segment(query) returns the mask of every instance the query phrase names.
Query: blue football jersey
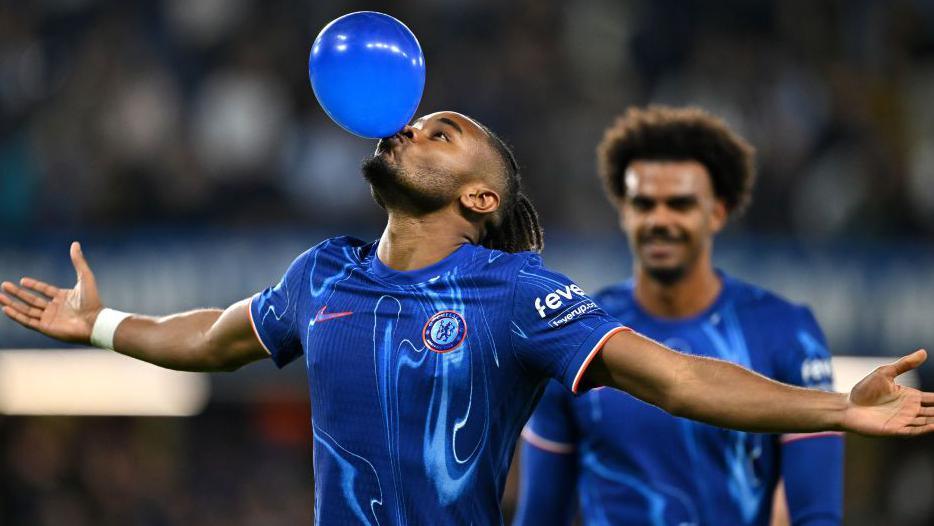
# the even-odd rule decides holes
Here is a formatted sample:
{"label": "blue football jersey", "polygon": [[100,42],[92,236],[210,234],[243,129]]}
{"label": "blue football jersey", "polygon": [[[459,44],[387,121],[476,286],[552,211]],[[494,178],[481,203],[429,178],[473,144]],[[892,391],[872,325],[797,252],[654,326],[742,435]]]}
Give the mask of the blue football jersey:
{"label": "blue football jersey", "polygon": [[[600,388],[575,398],[550,385],[522,435],[531,446],[558,454],[575,454],[577,461],[577,487],[582,517],[587,525],[769,525],[774,490],[782,469],[782,437],[723,429],[670,415],[619,390]],[[635,301],[632,281],[608,288],[594,297],[597,303],[628,326],[680,352],[728,360],[785,383],[828,390],[832,388],[830,357],[817,322],[807,308],[793,305],[771,293],[721,274],[724,286],[716,302],[699,315],[686,319],[661,319],[647,314]],[[834,442],[827,475],[829,484],[842,477],[842,450]],[[838,481],[828,492],[826,505],[839,511],[842,491]],[[802,437],[787,435],[785,441]],[[836,433],[829,439],[840,441]],[[810,477],[821,477],[812,471]]]}
{"label": "blue football jersey", "polygon": [[251,303],[251,319],[258,337],[279,367],[303,355],[310,385],[314,442],[315,518],[320,524],[425,525],[502,524],[500,501],[517,438],[549,378],[574,391],[586,365],[610,335],[623,329],[568,278],[543,268],[539,256],[529,253],[510,254],[465,243],[443,261],[419,270],[402,272],[389,269],[376,257],[376,244],[345,237],[329,239],[296,258],[278,285],[255,295]]}

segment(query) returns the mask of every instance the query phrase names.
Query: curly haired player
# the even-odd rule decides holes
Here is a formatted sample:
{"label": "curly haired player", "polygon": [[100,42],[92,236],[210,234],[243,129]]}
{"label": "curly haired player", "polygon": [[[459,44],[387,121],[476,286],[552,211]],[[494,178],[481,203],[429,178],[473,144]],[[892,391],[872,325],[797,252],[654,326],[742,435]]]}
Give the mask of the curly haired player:
{"label": "curly haired player", "polygon": [[[699,109],[654,106],[630,109],[608,128],[598,149],[599,171],[609,198],[619,211],[620,223],[631,245],[634,262],[634,277],[597,293],[594,298],[607,312],[642,333],[684,353],[727,360],[774,379],[799,386],[832,390],[832,370],[823,335],[810,311],[714,268],[712,261],[713,239],[730,217],[740,214],[749,202],[754,180],[753,149],[718,119]],[[784,479],[792,524],[812,526],[837,525],[842,521],[843,440],[838,432],[774,435],[726,430],[672,416],[625,393],[614,390],[594,390],[575,398],[551,384],[524,432],[523,478],[518,524],[569,524],[578,497],[585,524],[669,525],[769,525],[776,485]]]}

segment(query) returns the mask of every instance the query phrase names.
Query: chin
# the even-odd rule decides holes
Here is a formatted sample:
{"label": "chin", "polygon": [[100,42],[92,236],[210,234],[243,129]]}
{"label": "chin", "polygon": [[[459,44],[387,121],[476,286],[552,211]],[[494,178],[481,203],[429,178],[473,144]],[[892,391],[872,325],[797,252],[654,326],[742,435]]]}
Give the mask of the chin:
{"label": "chin", "polygon": [[681,280],[686,275],[686,267],[682,265],[665,265],[661,266],[643,265],[646,274],[654,280],[666,285],[671,285]]}
{"label": "chin", "polygon": [[383,155],[376,155],[363,161],[361,168],[362,173],[365,179],[372,184],[375,183],[384,183],[387,181],[393,181],[397,179],[399,175],[399,171],[398,167],[389,162]]}

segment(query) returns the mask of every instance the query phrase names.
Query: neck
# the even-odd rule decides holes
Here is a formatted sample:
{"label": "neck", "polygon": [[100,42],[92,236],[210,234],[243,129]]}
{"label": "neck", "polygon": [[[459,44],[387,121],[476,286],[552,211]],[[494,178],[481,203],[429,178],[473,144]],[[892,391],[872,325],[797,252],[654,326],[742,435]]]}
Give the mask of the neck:
{"label": "neck", "polygon": [[479,233],[476,227],[465,219],[462,215],[448,207],[441,210],[416,216],[398,212],[390,212],[387,225],[378,244],[377,255],[382,263],[388,267],[400,271],[415,270],[429,266],[447,257],[465,243],[477,244],[479,240]]}
{"label": "neck", "polygon": [[685,318],[700,314],[715,302],[722,289],[722,283],[715,271],[709,257],[703,257],[681,279],[674,283],[666,284],[653,279],[637,262],[635,266],[635,297],[640,306],[651,315],[666,318]]}

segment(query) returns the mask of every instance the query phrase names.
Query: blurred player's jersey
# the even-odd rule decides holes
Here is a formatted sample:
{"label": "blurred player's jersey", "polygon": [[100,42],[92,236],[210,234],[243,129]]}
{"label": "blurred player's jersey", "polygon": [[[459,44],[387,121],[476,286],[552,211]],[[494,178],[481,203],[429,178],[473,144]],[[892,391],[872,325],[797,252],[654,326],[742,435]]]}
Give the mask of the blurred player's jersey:
{"label": "blurred player's jersey", "polygon": [[542,268],[539,256],[530,253],[510,254],[466,244],[440,262],[417,271],[401,272],[388,268],[376,258],[376,245],[345,237],[327,240],[296,258],[279,284],[256,295],[251,302],[251,318],[260,340],[280,367],[304,354],[309,379],[313,418],[316,522],[323,524],[421,525],[502,523],[500,501],[516,441],[548,378],[554,378],[567,389],[575,389],[589,360],[610,335],[624,328],[604,313],[568,278]]}
{"label": "blurred player's jersey", "polygon": [[[613,389],[598,388],[578,397],[566,395],[558,385],[550,385],[522,435],[528,443],[551,452],[578,455],[580,512],[588,525],[716,526],[721,525],[769,525],[773,491],[780,473],[780,436],[727,430],[670,415],[623,392]],[[716,302],[697,317],[675,320],[658,319],[644,312],[635,301],[632,280],[607,289],[595,296],[595,301],[624,324],[680,352],[728,360],[785,383],[830,390],[833,386],[830,358],[821,332],[809,309],[791,304],[771,293],[721,274],[723,289]]]}

